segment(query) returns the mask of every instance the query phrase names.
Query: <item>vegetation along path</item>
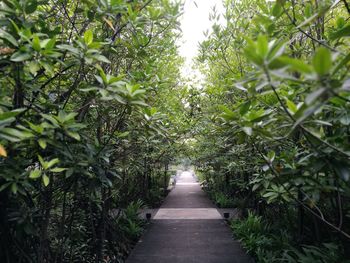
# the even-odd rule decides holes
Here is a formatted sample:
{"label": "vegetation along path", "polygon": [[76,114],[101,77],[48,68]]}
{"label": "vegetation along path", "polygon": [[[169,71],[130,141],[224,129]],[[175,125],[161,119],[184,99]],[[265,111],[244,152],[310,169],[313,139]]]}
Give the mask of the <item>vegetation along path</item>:
{"label": "vegetation along path", "polygon": [[[78,263],[167,262],[245,262],[249,260],[232,236],[239,240],[245,252],[258,263],[350,263],[350,0],[46,0],[0,0],[0,263]],[[171,176],[177,171],[191,168],[195,173],[204,191],[188,173],[183,174],[175,188],[165,200]],[[164,204],[149,225],[137,213],[159,206]],[[225,222],[217,211],[234,208],[238,216]]]}
{"label": "vegetation along path", "polygon": [[196,262],[205,263],[244,263],[253,262],[251,258],[245,254],[237,241],[233,240],[232,235],[218,211],[202,190],[200,186],[196,181],[194,176],[189,172],[182,172],[175,189],[171,192],[163,204],[154,217],[151,226],[136,246],[126,262],[129,263],[156,263],[160,262],[177,263],[192,263]]}

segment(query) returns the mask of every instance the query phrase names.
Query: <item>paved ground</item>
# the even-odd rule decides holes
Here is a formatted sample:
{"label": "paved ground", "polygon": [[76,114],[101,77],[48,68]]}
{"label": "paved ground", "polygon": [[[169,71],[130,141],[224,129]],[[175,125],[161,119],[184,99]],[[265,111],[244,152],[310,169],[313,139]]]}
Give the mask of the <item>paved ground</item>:
{"label": "paved ground", "polygon": [[246,255],[237,241],[233,240],[231,232],[225,223],[217,209],[202,190],[200,186],[190,172],[183,172],[178,180],[176,186],[168,196],[161,207],[154,216],[151,224],[144,235],[131,253],[125,263],[235,263],[250,263],[254,262],[251,258]]}

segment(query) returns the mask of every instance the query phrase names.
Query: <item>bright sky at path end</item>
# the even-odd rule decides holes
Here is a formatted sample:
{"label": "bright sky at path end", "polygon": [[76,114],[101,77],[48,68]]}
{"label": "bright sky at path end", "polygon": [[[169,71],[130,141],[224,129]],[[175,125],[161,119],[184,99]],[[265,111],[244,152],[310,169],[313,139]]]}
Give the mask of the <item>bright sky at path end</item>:
{"label": "bright sky at path end", "polygon": [[180,55],[185,57],[191,59],[197,54],[198,50],[198,43],[205,40],[204,31],[208,30],[210,31],[213,22],[209,20],[209,14],[212,12],[212,8],[215,6],[219,14],[224,13],[224,8],[221,0],[186,0],[184,7],[184,13],[181,19],[181,27],[183,35],[181,39],[183,43],[181,43],[180,48]]}
{"label": "bright sky at path end", "polygon": [[209,20],[209,15],[212,11],[212,8],[215,6],[218,14],[224,14],[224,8],[221,0],[186,0],[185,2],[183,15],[180,21],[181,21],[182,38],[180,40],[179,44],[180,48],[179,49],[180,55],[186,59],[185,68],[184,66],[183,73],[187,76],[190,72],[193,58],[198,54],[199,43],[205,40],[204,32],[208,30],[210,33],[213,22]]}

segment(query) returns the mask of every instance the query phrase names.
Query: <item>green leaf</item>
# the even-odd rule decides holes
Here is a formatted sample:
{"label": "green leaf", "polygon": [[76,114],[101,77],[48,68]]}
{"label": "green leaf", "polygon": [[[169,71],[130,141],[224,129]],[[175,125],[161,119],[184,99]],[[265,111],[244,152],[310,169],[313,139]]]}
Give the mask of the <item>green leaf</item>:
{"label": "green leaf", "polygon": [[61,161],[57,158],[55,158],[46,163],[46,165],[45,169],[48,169],[56,164],[60,162]]}
{"label": "green leaf", "polygon": [[261,56],[259,57],[265,58],[267,56],[268,52],[268,41],[266,36],[264,35],[260,35],[258,36],[257,45],[257,53]]}
{"label": "green leaf", "polygon": [[29,70],[31,74],[36,75],[37,73],[40,69],[40,64],[38,62],[34,61],[30,61],[28,64]]}
{"label": "green leaf", "polygon": [[11,61],[16,62],[22,62],[31,58],[33,56],[30,53],[18,51],[14,53],[11,57]]}
{"label": "green leaf", "polygon": [[278,60],[279,61],[284,64],[288,66],[294,70],[304,73],[308,74],[313,72],[312,68],[301,60],[296,59],[284,56],[283,57],[279,57]]}
{"label": "green leaf", "polygon": [[304,10],[305,14],[306,17],[310,17],[313,13],[312,9],[312,5],[310,3],[306,3],[306,6]]}
{"label": "green leaf", "polygon": [[345,17],[338,17],[336,21],[337,28],[343,28],[345,26],[346,22],[347,21],[343,18]]}
{"label": "green leaf", "polygon": [[98,55],[99,54],[91,56],[98,61],[110,64],[112,62],[106,58],[106,57],[102,55]]}
{"label": "green leaf", "polygon": [[50,169],[50,172],[56,173],[60,173],[68,169],[66,168],[62,168],[56,167],[52,169]]}
{"label": "green leaf", "polygon": [[243,127],[242,130],[249,136],[251,136],[253,131],[251,127]]}
{"label": "green leaf", "polygon": [[41,114],[41,116],[47,120],[49,120],[51,123],[57,127],[59,127],[59,123],[58,122],[53,116],[46,114]]}
{"label": "green leaf", "polygon": [[11,186],[11,190],[13,194],[17,194],[18,188],[17,184],[16,183],[12,183]]}
{"label": "green leaf", "polygon": [[39,155],[38,154],[38,159],[42,167],[45,169],[46,165],[46,163],[43,158]]}
{"label": "green leaf", "polygon": [[248,39],[247,41],[248,43],[247,47],[244,49],[244,53],[248,60],[252,61],[252,62],[258,66],[262,66],[264,62],[264,58],[259,54],[257,53],[257,49],[256,42],[255,44],[252,40]]}
{"label": "green leaf", "polygon": [[35,34],[33,37],[32,44],[33,49],[39,52],[41,49],[40,41],[39,37]]}
{"label": "green leaf", "polygon": [[37,8],[38,4],[36,0],[28,0],[26,1],[25,2],[25,10],[26,14],[31,14],[35,12]]}
{"label": "green leaf", "polygon": [[17,129],[11,128],[2,128],[0,131],[3,135],[6,135],[23,140],[30,138],[34,136],[33,134],[27,131],[22,131]]}
{"label": "green leaf", "polygon": [[132,105],[136,105],[144,107],[146,107],[150,106],[143,101],[139,100],[134,100],[129,103]]}
{"label": "green leaf", "polygon": [[251,105],[251,103],[252,102],[248,101],[244,103],[242,103],[239,107],[239,112],[241,116],[245,115],[248,112]]}
{"label": "green leaf", "polygon": [[54,48],[56,43],[56,37],[55,37],[51,39],[46,43],[45,43],[44,47],[46,50],[50,50]]}
{"label": "green leaf", "polygon": [[79,133],[70,131],[66,131],[69,136],[79,141],[80,141],[81,137],[80,137]]}
{"label": "green leaf", "polygon": [[45,174],[43,174],[42,179],[44,185],[47,186],[48,186],[50,182],[50,178]]}
{"label": "green leaf", "polygon": [[38,142],[40,146],[42,149],[46,149],[47,145],[47,143],[45,139],[39,139]]}
{"label": "green leaf", "polygon": [[28,121],[26,122],[29,124],[30,128],[31,129],[37,133],[42,134],[44,130],[44,129],[43,125],[35,125],[32,123]]}
{"label": "green leaf", "polygon": [[31,170],[29,177],[29,178],[34,179],[36,179],[40,177],[41,175],[41,170],[37,169],[32,171]]}
{"label": "green leaf", "polygon": [[74,120],[75,116],[79,115],[77,114],[79,113],[72,113],[74,112],[67,114],[65,111],[61,110],[60,110],[58,114],[58,120],[62,123],[64,123],[70,121],[70,120]]}
{"label": "green leaf", "polygon": [[91,30],[87,30],[84,34],[84,40],[86,45],[90,45],[93,41],[93,32]]}
{"label": "green leaf", "polygon": [[275,152],[274,151],[270,151],[267,156],[269,161],[272,163],[274,161],[275,157]]}
{"label": "green leaf", "polygon": [[277,0],[272,9],[272,15],[276,17],[280,16],[282,14],[283,10],[281,3],[280,4]]}
{"label": "green leaf", "polygon": [[10,34],[1,29],[0,30],[0,39],[6,40],[7,41],[13,45],[13,46],[18,47],[18,43],[16,39]]}
{"label": "green leaf", "polygon": [[322,76],[328,74],[332,66],[332,62],[331,53],[328,49],[324,47],[321,47],[317,49],[313,59],[313,65],[315,70],[318,75]]}
{"label": "green leaf", "polygon": [[295,106],[294,102],[290,101],[287,97],[286,99],[286,103],[288,108],[290,112],[294,114],[295,113],[296,113],[298,109],[296,105]]}
{"label": "green leaf", "polygon": [[61,50],[66,50],[71,52],[72,53],[76,55],[79,55],[79,49],[78,49],[73,46],[65,44],[61,44],[63,45],[57,45],[57,49],[58,48]]}
{"label": "green leaf", "polygon": [[19,114],[25,110],[26,109],[16,109],[16,110],[4,112],[2,113],[0,113],[0,121],[7,119],[8,119],[12,118],[11,119]]}
{"label": "green leaf", "polygon": [[331,40],[335,40],[342,37],[346,37],[350,36],[350,25],[348,25],[330,34],[329,36]]}

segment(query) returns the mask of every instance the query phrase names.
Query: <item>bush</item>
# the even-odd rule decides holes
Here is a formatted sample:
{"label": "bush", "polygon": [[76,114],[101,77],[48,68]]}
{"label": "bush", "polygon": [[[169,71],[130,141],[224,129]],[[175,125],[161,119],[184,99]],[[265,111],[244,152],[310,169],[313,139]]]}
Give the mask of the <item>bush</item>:
{"label": "bush", "polygon": [[262,217],[254,215],[253,213],[249,212],[246,219],[231,221],[231,227],[235,235],[241,242],[243,246],[255,259],[257,263],[289,262],[296,263],[331,263],[350,262],[344,260],[341,246],[334,243],[326,243],[318,247],[305,245],[300,248],[292,242],[292,237],[286,230],[277,230],[273,228],[262,219]]}
{"label": "bush", "polygon": [[221,192],[215,192],[214,195],[214,202],[221,208],[230,208],[234,206],[234,200],[230,197]]}
{"label": "bush", "polygon": [[302,263],[315,263],[313,262],[331,263],[350,262],[349,260],[344,260],[341,255],[341,248],[337,245],[333,243],[326,243],[319,247],[313,246],[303,246],[301,251],[294,248],[284,254],[284,259],[289,262]]}

